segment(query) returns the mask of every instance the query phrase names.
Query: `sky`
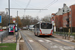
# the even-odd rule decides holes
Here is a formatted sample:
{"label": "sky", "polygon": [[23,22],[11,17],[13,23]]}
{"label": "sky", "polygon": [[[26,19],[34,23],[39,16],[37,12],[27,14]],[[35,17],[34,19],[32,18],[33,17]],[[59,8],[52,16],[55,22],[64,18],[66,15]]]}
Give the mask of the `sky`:
{"label": "sky", "polygon": [[[29,8],[42,9],[48,9],[46,10],[26,10],[24,14],[24,10],[20,10],[16,9],[18,10],[12,9],[10,11],[10,15],[14,17],[16,17],[17,15],[17,10],[18,12],[18,16],[23,17],[24,16],[29,15],[33,17],[39,16],[37,17],[42,18],[45,16],[53,14],[51,13],[56,13],[60,7],[61,8],[62,8],[64,3],[69,7],[70,6],[74,4],[75,4],[75,0],[15,0],[10,0],[10,8]],[[8,8],[8,0],[0,0],[0,11],[2,11],[6,12],[5,8]],[[28,3],[29,1],[30,1],[29,5]],[[28,4],[28,6],[26,5]]]}

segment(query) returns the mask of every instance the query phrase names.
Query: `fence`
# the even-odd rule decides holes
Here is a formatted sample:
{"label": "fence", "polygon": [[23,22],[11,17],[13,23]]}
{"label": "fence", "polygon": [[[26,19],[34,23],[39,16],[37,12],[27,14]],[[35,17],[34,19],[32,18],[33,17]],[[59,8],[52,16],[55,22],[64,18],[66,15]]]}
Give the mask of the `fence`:
{"label": "fence", "polygon": [[3,39],[4,38],[8,36],[8,31],[6,30],[7,31],[0,32],[0,40],[2,43]]}
{"label": "fence", "polygon": [[66,32],[56,32],[56,34],[61,36],[65,38],[65,40],[68,36],[69,38],[69,34],[71,38],[75,40],[75,33],[71,33],[73,34]]}
{"label": "fence", "polygon": [[1,43],[17,43],[17,41],[19,37],[19,33],[17,32],[16,31],[15,35],[8,35],[8,31],[4,31],[1,35],[0,33],[0,39]]}

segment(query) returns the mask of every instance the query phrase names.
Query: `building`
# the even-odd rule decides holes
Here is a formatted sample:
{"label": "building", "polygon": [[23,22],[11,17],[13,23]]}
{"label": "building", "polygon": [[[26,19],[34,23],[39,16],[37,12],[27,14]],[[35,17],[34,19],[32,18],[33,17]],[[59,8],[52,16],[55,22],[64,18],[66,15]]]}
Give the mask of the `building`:
{"label": "building", "polygon": [[[50,15],[53,17],[50,19],[54,19],[55,23],[55,26],[60,29],[61,27],[66,28],[68,28],[66,25],[68,24],[67,19],[69,19],[69,26],[71,29],[71,15],[72,17],[72,27],[74,32],[75,30],[75,5],[71,5],[69,8],[66,4],[63,4],[63,8],[59,8],[58,12],[55,12],[57,13]],[[67,30],[68,30],[69,29],[67,29]]]}

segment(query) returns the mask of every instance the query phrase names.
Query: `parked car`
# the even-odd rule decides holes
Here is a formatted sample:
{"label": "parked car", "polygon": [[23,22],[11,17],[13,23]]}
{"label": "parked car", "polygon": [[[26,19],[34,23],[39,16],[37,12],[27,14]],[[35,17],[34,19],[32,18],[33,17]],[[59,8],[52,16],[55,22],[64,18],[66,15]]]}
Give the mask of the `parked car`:
{"label": "parked car", "polygon": [[0,27],[0,31],[3,31],[2,27],[1,29]]}
{"label": "parked car", "polygon": [[25,27],[21,28],[24,30],[27,30],[27,28]]}
{"label": "parked car", "polygon": [[6,27],[2,27],[3,30],[6,30],[8,28]]}
{"label": "parked car", "polygon": [[29,25],[29,30],[32,30],[30,31],[34,30],[34,25]]}

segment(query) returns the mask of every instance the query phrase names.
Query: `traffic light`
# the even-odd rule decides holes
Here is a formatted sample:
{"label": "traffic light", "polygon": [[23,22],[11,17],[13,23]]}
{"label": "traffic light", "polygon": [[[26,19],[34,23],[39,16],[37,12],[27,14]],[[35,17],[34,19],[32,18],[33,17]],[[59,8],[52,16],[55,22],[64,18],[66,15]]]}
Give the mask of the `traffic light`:
{"label": "traffic light", "polygon": [[65,26],[69,27],[69,18],[67,18],[66,21],[67,21],[67,25]]}

